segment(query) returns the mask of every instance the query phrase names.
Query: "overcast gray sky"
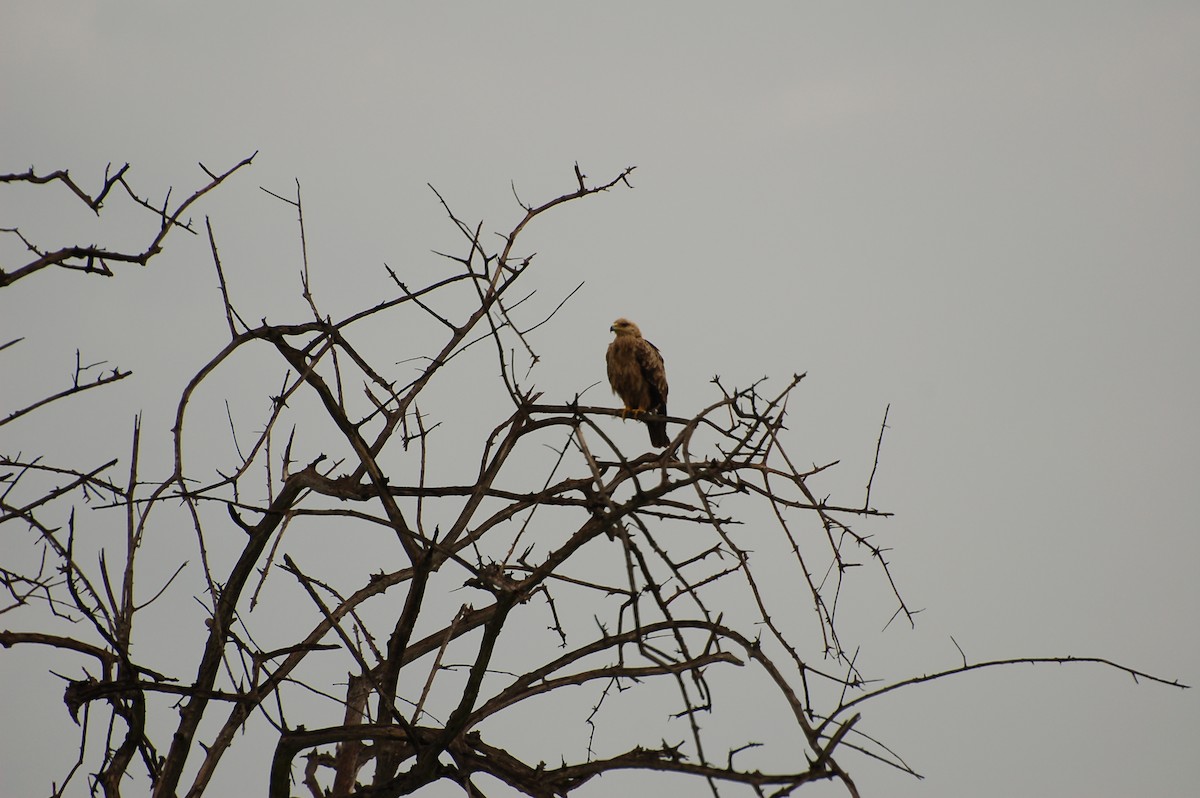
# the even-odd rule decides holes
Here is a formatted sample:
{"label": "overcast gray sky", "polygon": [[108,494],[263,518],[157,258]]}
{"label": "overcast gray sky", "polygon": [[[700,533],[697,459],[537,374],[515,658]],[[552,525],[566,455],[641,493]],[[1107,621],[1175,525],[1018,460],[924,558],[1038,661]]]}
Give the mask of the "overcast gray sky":
{"label": "overcast gray sky", "polygon": [[[636,164],[633,186],[549,217],[529,242],[539,253],[537,284],[550,306],[582,280],[587,284],[563,313],[534,378],[551,399],[566,399],[603,377],[602,356],[612,318],[630,316],[667,357],[673,413],[687,416],[714,400],[713,374],[731,384],[807,371],[790,422],[807,460],[844,460],[833,490],[862,491],[884,407],[892,407],[873,503],[897,516],[878,530],[909,604],[923,609],[915,631],[886,623],[886,603],[858,629],[868,675],[889,680],[957,665],[951,634],[969,657],[1095,655],[1192,684],[1200,683],[1199,585],[1200,375],[1200,3],[1144,2],[960,3],[455,3],[5,3],[0,13],[0,172],[70,168],[78,181],[97,183],[107,162],[132,163],[132,180],[153,197],[200,184],[196,161],[219,170],[258,150],[253,169],[208,201],[235,292],[254,317],[301,318],[293,217],[256,187],[288,191],[301,180],[316,286],[333,316],[389,296],[381,265],[423,264],[455,238],[425,183],[433,183],[463,217],[505,230],[520,216],[511,191],[536,202],[571,189],[575,161],[596,181]],[[1198,694],[1142,684],[1103,668],[1041,668],[972,674],[877,702],[863,721],[928,779],[918,782],[864,760],[845,760],[866,795],[1193,795],[1200,780]],[[181,382],[220,347],[223,327],[204,244],[177,236],[148,270],[125,269],[116,280],[36,277],[0,296],[0,340],[29,337],[0,367],[68,370],[79,340],[139,374],[140,384],[114,391],[114,407],[139,408],[164,432]],[[33,681],[34,667],[0,651],[0,793],[36,795],[63,770],[53,734],[70,733],[55,680]],[[0,220],[42,236],[93,229],[85,214],[0,191]],[[48,444],[32,427],[0,436],[0,451],[76,448],[84,427]],[[11,672],[39,688],[41,704],[12,692]],[[12,714],[46,713],[44,740]],[[249,784],[266,783],[262,762],[245,762]],[[138,323],[162,332],[148,340],[127,334]]]}

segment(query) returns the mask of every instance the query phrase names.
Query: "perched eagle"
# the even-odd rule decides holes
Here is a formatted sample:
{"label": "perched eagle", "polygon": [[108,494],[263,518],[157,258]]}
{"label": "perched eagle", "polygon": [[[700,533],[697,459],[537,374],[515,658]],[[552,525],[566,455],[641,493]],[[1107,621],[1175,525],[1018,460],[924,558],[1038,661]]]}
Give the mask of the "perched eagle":
{"label": "perched eagle", "polygon": [[[666,416],[668,385],[666,378],[664,361],[658,349],[643,337],[637,325],[624,318],[619,318],[609,328],[616,335],[608,347],[606,357],[608,378],[614,394],[620,396],[624,404],[623,416],[631,413],[635,418],[644,413]],[[669,443],[665,420],[646,420],[651,444],[663,448]]]}

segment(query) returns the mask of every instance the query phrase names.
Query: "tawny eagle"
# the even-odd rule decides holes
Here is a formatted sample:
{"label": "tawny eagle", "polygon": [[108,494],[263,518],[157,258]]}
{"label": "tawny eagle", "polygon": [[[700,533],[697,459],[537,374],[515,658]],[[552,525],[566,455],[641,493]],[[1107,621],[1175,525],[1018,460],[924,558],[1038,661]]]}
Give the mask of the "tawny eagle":
{"label": "tawny eagle", "polygon": [[[638,326],[626,318],[619,318],[609,328],[616,335],[608,347],[606,357],[608,378],[613,391],[624,402],[623,417],[631,413],[636,418],[644,413],[666,416],[668,387],[663,357],[657,348],[643,337]],[[646,420],[652,446],[664,447],[669,443],[665,420]]]}

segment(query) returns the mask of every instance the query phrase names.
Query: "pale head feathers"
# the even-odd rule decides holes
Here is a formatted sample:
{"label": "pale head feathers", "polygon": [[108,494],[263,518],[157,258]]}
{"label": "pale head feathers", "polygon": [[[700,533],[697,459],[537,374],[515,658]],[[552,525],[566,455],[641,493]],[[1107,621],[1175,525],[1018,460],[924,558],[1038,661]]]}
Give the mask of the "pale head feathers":
{"label": "pale head feathers", "polygon": [[639,327],[631,321],[623,317],[615,320],[609,329],[618,336],[630,336],[638,338],[642,337]]}

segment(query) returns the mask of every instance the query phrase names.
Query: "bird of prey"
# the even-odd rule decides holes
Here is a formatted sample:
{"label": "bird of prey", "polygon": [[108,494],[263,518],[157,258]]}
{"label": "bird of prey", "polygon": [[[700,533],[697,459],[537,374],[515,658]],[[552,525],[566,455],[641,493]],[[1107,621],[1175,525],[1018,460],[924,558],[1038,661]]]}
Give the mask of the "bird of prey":
{"label": "bird of prey", "polygon": [[[666,416],[668,387],[664,361],[658,349],[643,337],[638,326],[626,318],[618,318],[609,329],[616,334],[607,350],[606,358],[608,379],[613,392],[621,398],[624,404],[622,417],[631,414],[636,418],[644,413]],[[652,446],[665,447],[669,443],[665,420],[646,420]]]}

